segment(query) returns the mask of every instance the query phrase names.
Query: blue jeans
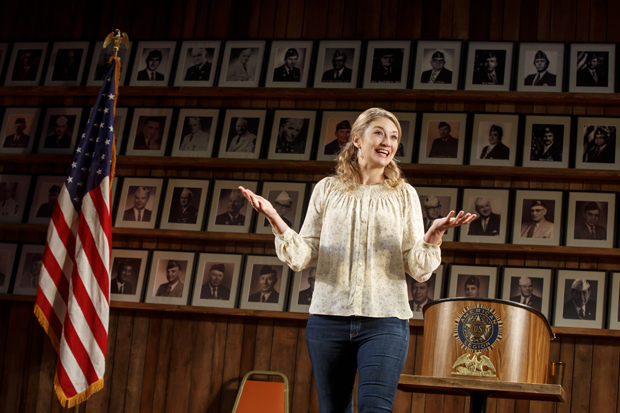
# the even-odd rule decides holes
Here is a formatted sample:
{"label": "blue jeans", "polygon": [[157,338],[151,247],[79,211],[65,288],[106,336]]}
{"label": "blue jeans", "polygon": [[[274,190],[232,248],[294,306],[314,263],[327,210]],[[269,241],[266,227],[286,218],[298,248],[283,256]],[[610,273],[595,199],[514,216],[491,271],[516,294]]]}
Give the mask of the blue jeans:
{"label": "blue jeans", "polygon": [[408,321],[395,318],[346,317],[342,316],[309,315],[306,331],[306,341],[313,368],[321,413],[352,413],[356,371],[359,369],[358,397],[358,413],[383,412],[392,412],[398,381],[406,361],[410,331]]}

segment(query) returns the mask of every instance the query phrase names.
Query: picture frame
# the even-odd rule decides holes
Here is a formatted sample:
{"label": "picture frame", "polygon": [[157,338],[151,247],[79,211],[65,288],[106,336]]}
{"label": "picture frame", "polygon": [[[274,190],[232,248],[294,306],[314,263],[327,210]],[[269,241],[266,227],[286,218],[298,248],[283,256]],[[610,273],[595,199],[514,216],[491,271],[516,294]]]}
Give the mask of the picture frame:
{"label": "picture frame", "polygon": [[317,59],[315,65],[313,88],[336,88],[343,89],[356,88],[358,84],[359,72],[362,48],[362,40],[347,40],[340,39],[336,40],[320,40],[318,48]]}
{"label": "picture frame", "polygon": [[220,55],[222,42],[221,40],[187,40],[182,42],[180,54],[178,59],[174,86],[189,87],[214,87]]}
{"label": "picture frame", "polygon": [[119,249],[113,248],[111,256],[111,278],[110,283],[111,287],[110,294],[110,300],[125,302],[140,302],[142,295],[147,267],[149,263],[149,250],[125,249]]}
{"label": "picture frame", "polygon": [[409,276],[406,277],[409,305],[413,313],[412,319],[423,320],[423,310],[426,305],[442,297],[445,265],[441,264],[432,274],[430,278],[425,282],[421,283]]}
{"label": "picture frame", "polygon": [[12,293],[22,295],[36,296],[38,287],[39,275],[41,270],[45,245],[31,244],[23,244],[21,247],[19,263],[13,286]]}
{"label": "picture frame", "polygon": [[189,288],[192,281],[195,252],[169,251],[156,250],[152,252],[145,302],[150,303],[178,305],[187,305],[189,298]]}
{"label": "picture frame", "polygon": [[34,193],[30,205],[28,223],[39,224],[49,224],[61,190],[66,180],[66,175],[59,176],[39,175],[37,178]]}
{"label": "picture frame", "polygon": [[563,219],[562,215],[563,207],[563,191],[526,190],[516,190],[514,198],[514,212],[512,236],[512,244],[518,244],[547,246],[548,245],[559,246],[563,238]]}
{"label": "picture frame", "polygon": [[[450,211],[457,211],[459,189],[455,187],[439,187],[417,186],[415,188],[418,194],[422,211],[424,227],[424,233],[426,233],[435,219],[447,216]],[[455,240],[456,228],[452,228],[445,231],[442,237],[442,241],[446,241],[451,242]]]}
{"label": "picture frame", "polygon": [[613,192],[579,192],[575,191],[568,194],[568,206],[566,240],[566,246],[583,247],[614,248],[616,235],[616,204],[617,194]]}
{"label": "picture frame", "polygon": [[22,154],[31,153],[36,135],[38,127],[40,112],[40,108],[14,108],[10,107],[5,109],[0,136],[0,153],[15,154]]}
{"label": "picture frame", "polygon": [[[211,199],[209,217],[207,227],[207,231],[214,232],[223,232],[246,233],[250,232],[253,210],[250,203],[248,203],[238,189],[239,185],[256,193],[257,191],[258,182],[252,181],[216,180],[213,185],[214,190]],[[229,203],[231,197],[234,197],[233,201]]]}
{"label": "picture frame", "polygon": [[620,127],[620,119],[613,117],[577,117],[576,140],[575,163],[575,169],[615,170],[620,169],[620,141],[618,138],[618,131]]}
{"label": "picture frame", "polygon": [[[466,227],[461,227],[459,233],[459,242],[471,242],[492,243],[499,244],[506,243],[508,239],[508,228],[507,223],[510,210],[509,195],[510,190],[506,189],[464,188],[461,200],[461,209],[466,212],[478,215],[479,216]],[[488,215],[486,229],[482,222],[483,214]]]}
{"label": "picture frame", "polygon": [[420,141],[417,164],[431,164],[464,165],[464,158],[468,113],[423,113],[420,137]]}
{"label": "picture frame", "polygon": [[406,89],[409,83],[409,68],[411,57],[411,52],[412,40],[395,40],[368,40],[366,44],[365,65],[363,80],[363,88],[368,89]]}
{"label": "picture frame", "polygon": [[402,163],[409,163],[412,161],[414,148],[416,145],[416,141],[417,113],[413,112],[392,112],[398,119],[401,126],[402,134],[401,139],[396,154],[394,155],[394,159]]}
{"label": "picture frame", "polygon": [[134,111],[125,153],[126,155],[143,156],[163,156],[165,153],[169,135],[170,125],[172,122],[173,108],[136,108]]}
{"label": "picture frame", "polygon": [[619,304],[620,300],[620,272],[610,272],[610,278],[609,305],[609,314],[608,321],[606,327],[613,330],[620,330],[620,308]]}
{"label": "picture frame", "polygon": [[470,165],[491,166],[514,166],[516,165],[519,130],[519,114],[494,114],[478,113],[473,115],[473,125],[469,163]]}
{"label": "picture frame", "polygon": [[5,197],[0,208],[0,222],[11,223],[21,223],[23,218],[27,200],[30,189],[31,175],[22,175],[0,174],[0,193]]}
{"label": "picture frame", "polygon": [[523,267],[513,267],[507,266],[502,268],[501,275],[502,282],[501,297],[504,300],[515,302],[531,307],[543,314],[548,320],[550,319],[552,304],[553,278],[554,270],[551,268],[528,268],[525,272]]}
{"label": "picture frame", "polygon": [[225,115],[224,124],[221,134],[218,156],[220,158],[258,159],[260,156],[263,140],[267,109],[227,109]]}
{"label": "picture frame", "polygon": [[139,41],[137,48],[137,52],[134,58],[132,74],[130,80],[130,86],[168,86],[171,78],[171,73],[177,42],[175,41]]}
{"label": "picture frame", "polygon": [[49,44],[48,42],[19,42],[13,44],[9,66],[4,84],[6,86],[37,86],[40,84]]}
{"label": "picture frame", "polygon": [[9,43],[3,43],[0,43],[0,76],[4,73],[5,65],[9,47]]}
{"label": "picture frame", "polygon": [[154,229],[157,221],[162,190],[163,190],[163,179],[155,178],[131,177],[124,177],[122,185],[122,191],[120,197],[115,220],[115,227],[128,228]]}
{"label": "picture frame", "polygon": [[11,282],[15,263],[16,255],[18,244],[12,243],[6,243],[2,242],[4,243],[0,243],[0,294],[4,294],[8,293],[9,286]]}
{"label": "picture frame", "polygon": [[293,276],[293,283],[290,296],[288,312],[309,313],[309,310],[313,294],[316,276],[316,262],[299,272],[295,272]]}
{"label": "picture frame", "polygon": [[[302,212],[305,201],[306,183],[278,182],[263,182],[260,195],[269,201],[286,224],[295,231],[299,232],[301,225]],[[259,234],[272,234],[272,228],[267,219],[259,214],[255,224],[255,232]]]}
{"label": "picture frame", "polygon": [[[568,92],[601,93],[615,93],[616,43],[570,43],[569,81]],[[592,73],[595,73],[596,79]]]}
{"label": "picture frame", "polygon": [[[108,44],[106,48],[103,48],[103,41],[98,41],[95,44],[91,60],[90,68],[86,82],[86,86],[101,86],[109,70],[110,65],[109,62],[110,58],[114,55],[113,48],[115,47],[113,43]],[[121,62],[121,74],[119,86],[125,85],[133,43],[133,41],[129,41],[129,47],[120,47],[118,51],[118,56]]]}
{"label": "picture frame", "polygon": [[45,81],[45,86],[81,86],[86,60],[90,46],[89,42],[55,42],[52,47],[49,64],[47,70]]}
{"label": "picture frame", "polygon": [[312,59],[314,48],[314,41],[310,40],[283,39],[281,40],[272,40],[270,44],[270,52],[265,79],[265,87],[302,88],[306,88],[309,82]]}
{"label": "picture frame", "polygon": [[320,135],[317,141],[317,152],[316,160],[324,160],[331,161],[335,159],[341,147],[345,145],[350,140],[350,129],[359,115],[363,112],[359,111],[323,111],[322,114]]}
{"label": "picture frame", "polygon": [[572,118],[568,116],[526,115],[525,120],[523,145],[522,166],[527,167],[560,168],[569,168],[572,124]]}
{"label": "picture frame", "polygon": [[511,87],[514,42],[501,41],[468,41],[466,72],[464,86],[464,90],[509,91]]}
{"label": "picture frame", "polygon": [[228,254],[200,253],[194,283],[191,305],[195,306],[225,308],[235,308],[239,289],[242,268],[243,254]]}
{"label": "picture frame", "polygon": [[211,157],[213,152],[214,143],[217,137],[217,130],[219,119],[220,109],[187,109],[183,108],[179,112],[176,131],[172,149],[172,156],[181,157]]}
{"label": "picture frame", "polygon": [[[274,256],[247,255],[245,263],[245,267],[240,305],[241,309],[248,309],[274,311],[283,311],[286,299],[288,287],[289,269],[287,265]],[[265,290],[264,292],[261,287],[261,280],[264,286]],[[265,296],[265,302],[261,302],[262,296]]]}
{"label": "picture frame", "polygon": [[522,91],[555,92],[562,92],[564,83],[565,43],[555,42],[520,42],[518,45],[518,67],[516,85],[516,91]]}
{"label": "picture frame", "polygon": [[223,87],[259,87],[262,74],[264,56],[266,47],[266,40],[229,40],[225,42],[220,74],[218,82],[218,86]]}
{"label": "picture frame", "polygon": [[464,297],[473,299],[480,298],[496,298],[498,273],[498,267],[494,266],[470,265],[461,265],[451,264],[449,268],[449,280],[448,297]]}
{"label": "picture frame", "polygon": [[267,158],[270,159],[293,160],[310,160],[315,131],[317,112],[313,110],[288,110],[275,109],[274,114],[270,137],[269,148]]}
{"label": "picture frame", "polygon": [[[113,124],[114,132],[115,146],[116,154],[119,155],[121,154],[125,127],[128,120],[128,112],[129,108],[123,107],[115,107],[114,126]],[[89,112],[89,120],[92,113],[92,107]]]}
{"label": "picture frame", "polygon": [[203,225],[210,181],[209,180],[187,179],[174,179],[170,178],[167,182],[166,194],[163,208],[163,212],[159,228],[164,229],[177,230],[200,231]]}
{"label": "picture frame", "polygon": [[55,107],[46,109],[43,123],[43,127],[40,133],[38,148],[37,153],[64,154],[73,154],[78,135],[80,135],[83,109],[80,107]]}
{"label": "picture frame", "polygon": [[[559,269],[557,273],[557,279],[555,295],[555,308],[553,320],[553,325],[560,327],[595,328],[602,329],[605,324],[606,287],[607,275],[606,271],[573,270]],[[582,304],[583,310],[583,318],[580,318],[578,311],[578,304]],[[588,291],[586,300],[584,291]]]}
{"label": "picture frame", "polygon": [[[459,85],[461,66],[461,55],[463,42],[460,40],[416,40],[415,68],[413,82],[413,89],[430,90],[457,90]],[[437,72],[434,76],[432,72]]]}

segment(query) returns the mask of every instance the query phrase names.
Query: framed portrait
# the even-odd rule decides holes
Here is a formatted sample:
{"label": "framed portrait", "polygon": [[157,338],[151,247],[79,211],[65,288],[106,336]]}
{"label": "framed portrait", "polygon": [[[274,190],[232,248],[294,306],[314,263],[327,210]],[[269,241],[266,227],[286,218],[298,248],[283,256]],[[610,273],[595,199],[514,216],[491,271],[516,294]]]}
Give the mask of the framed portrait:
{"label": "framed portrait", "polygon": [[449,268],[449,288],[448,297],[465,297],[473,299],[478,298],[496,298],[498,267],[494,266],[462,265],[451,264]]}
{"label": "framed portrait", "polygon": [[420,137],[420,146],[418,158],[418,163],[423,164],[436,164],[463,165],[467,123],[467,113],[424,113],[422,116],[422,123]]}
{"label": "framed portrait", "polygon": [[604,327],[606,290],[606,271],[592,271],[559,269],[557,273],[557,277],[555,301],[555,307],[553,325],[563,327],[596,328],[600,329]]}
{"label": "framed portrait", "polygon": [[314,42],[311,40],[271,40],[270,54],[268,62],[265,83],[265,87],[287,87],[304,88],[308,85]]}
{"label": "framed portrait", "polygon": [[618,130],[620,126],[620,119],[609,117],[577,117],[576,149],[575,168],[580,169],[612,170],[617,171],[620,167],[620,146],[617,140]]}
{"label": "framed portrait", "polygon": [[119,249],[112,249],[111,264],[111,284],[110,297],[112,301],[135,302],[140,302],[142,294],[145,279],[146,269],[149,262],[148,258],[149,250]]}
{"label": "framed portrait", "polygon": [[[124,136],[125,125],[128,119],[128,108],[121,108],[117,107],[115,110],[114,123],[113,127],[114,131],[115,144],[116,154],[119,155],[121,154],[123,138]],[[92,107],[89,113],[89,120],[92,113]]]}
{"label": "framed portrait", "polygon": [[428,304],[436,300],[441,298],[441,294],[443,290],[444,268],[444,264],[441,264],[432,274],[430,278],[424,282],[419,282],[408,275],[406,278],[408,291],[409,305],[413,313],[412,319],[423,320],[423,308]]}
{"label": "framed portrait", "polygon": [[517,90],[523,91],[560,92],[563,90],[564,80],[565,44],[561,43],[520,42],[518,46],[519,51],[518,56]]}
{"label": "framed portrait", "polygon": [[289,312],[308,313],[310,306],[314,290],[316,278],[316,263],[313,263],[310,267],[306,268],[299,272],[295,272],[293,276],[293,284],[289,304]]}
{"label": "framed portrait", "polygon": [[356,88],[358,81],[360,61],[360,57],[362,50],[362,40],[321,40],[319,44],[314,77],[313,88]]}
{"label": "framed portrait", "polygon": [[569,153],[571,145],[571,116],[552,116],[526,115],[524,132],[522,165],[526,167],[569,168]]}
{"label": "framed portrait", "polygon": [[209,180],[181,179],[169,179],[168,181],[161,222],[159,228],[165,229],[200,231],[203,225],[209,185]]}
{"label": "framed portrait", "polygon": [[214,142],[216,138],[216,134],[220,109],[180,109],[172,151],[172,156],[185,157],[211,157],[212,155]]}
{"label": "framed portrait", "polygon": [[469,41],[468,46],[466,72],[464,86],[464,90],[510,91],[511,83],[513,51],[514,42]]}
{"label": "framed portrait", "polygon": [[130,80],[130,86],[169,86],[171,72],[177,41],[142,41],[138,43],[137,52],[134,59],[132,74]]}
{"label": "framed portrait", "polygon": [[169,108],[138,108],[134,110],[129,136],[127,143],[126,155],[149,156],[164,156],[169,134],[170,124],[172,120],[173,109]]}
{"label": "framed portrait", "polygon": [[222,60],[222,65],[218,82],[218,86],[229,87],[259,87],[262,71],[263,61],[266,45],[266,40],[231,40],[226,42]]}
{"label": "framed portrait", "polygon": [[31,153],[40,115],[40,108],[6,108],[4,112],[4,117],[0,134],[0,153],[19,154]]}
{"label": "framed portrait", "polygon": [[461,203],[461,209],[468,213],[476,214],[479,216],[466,227],[461,227],[459,233],[459,241],[464,242],[498,243],[506,243],[508,230],[507,226],[509,210],[509,189],[465,188],[463,192]]}
{"label": "framed portrait", "polygon": [[221,135],[218,158],[224,158],[259,159],[262,145],[267,109],[228,109],[226,111],[223,129]]}
{"label": "framed portrait", "polygon": [[616,193],[610,192],[570,192],[568,198],[568,209],[566,242],[566,246],[587,247],[613,248],[616,234],[616,225],[615,221],[616,211]]}
{"label": "framed portrait", "polygon": [[392,112],[398,119],[401,126],[402,133],[401,140],[394,158],[398,161],[408,163],[412,162],[413,155],[413,151],[415,144],[415,138],[417,114],[413,112]]}
{"label": "framed portrait", "polygon": [[41,270],[45,245],[24,244],[21,248],[19,263],[12,292],[13,294],[28,295],[36,296],[38,287],[39,275]]}
{"label": "framed portrait", "polygon": [[21,223],[29,191],[31,179],[31,175],[16,175],[0,174],[0,222],[13,223]]}
{"label": "framed portrait", "polygon": [[514,213],[512,239],[512,244],[541,245],[550,245],[559,246],[562,239],[563,229],[563,221],[562,217],[563,203],[563,191],[557,191],[525,190],[516,190],[514,200]]}
{"label": "framed portrait", "polygon": [[360,111],[324,111],[322,114],[321,129],[317,145],[317,160],[334,160],[341,148],[350,140],[351,128],[357,118],[362,112]]}
{"label": "framed portrait", "polygon": [[154,229],[158,215],[160,201],[163,184],[163,179],[136,177],[125,177],[124,179],[115,221],[115,227],[133,228]]}
{"label": "framed portrait", "polygon": [[227,308],[235,308],[239,285],[243,255],[239,254],[224,254],[200,253],[196,272],[191,305],[196,306]]}
{"label": "framed portrait", "polygon": [[266,256],[248,255],[246,259],[243,285],[240,304],[240,308],[249,309],[275,311],[283,311],[288,287],[289,270],[288,266],[274,256]]}
{"label": "framed portrait", "polygon": [[39,85],[48,48],[48,42],[39,42],[35,43],[15,43],[13,46],[7,74],[4,84],[6,86],[37,86]]}
{"label": "framed portrait", "polygon": [[[424,226],[424,234],[428,231],[435,219],[442,218],[448,215],[451,210],[457,211],[458,188],[440,187],[432,187],[416,186],[415,188],[418,194],[422,211]],[[456,229],[447,229],[444,233],[441,241],[454,241]]]}
{"label": "framed portrait", "polygon": [[30,209],[28,223],[41,224],[48,224],[51,218],[60,193],[61,189],[65,182],[67,176],[52,176],[40,175],[37,179],[34,193],[30,205]]}
{"label": "framed portrait", "polygon": [[11,243],[0,243],[0,293],[7,293],[12,276],[16,256],[17,244]]}
{"label": "framed portrait", "polygon": [[[105,48],[103,48],[103,42],[101,41],[95,43],[94,51],[92,57],[90,68],[86,84],[86,86],[101,86],[103,81],[109,70],[110,66],[109,60],[114,54],[113,49],[115,44],[111,43]],[[121,74],[119,86],[124,86],[127,73],[127,69],[126,69],[130,59],[133,42],[129,41],[129,47],[121,47],[118,52],[118,56],[121,61]]]}
{"label": "framed portrait", "polygon": [[214,184],[214,189],[212,197],[207,228],[208,231],[221,232],[249,233],[253,210],[250,203],[246,201],[245,197],[238,188],[240,185],[256,194],[258,182],[254,181],[217,180]]}
{"label": "framed portrait", "polygon": [[195,252],[167,251],[153,251],[150,267],[150,272],[146,294],[145,302],[150,303],[170,304],[179,305],[187,305],[189,298],[189,288],[191,283],[195,256]]}
{"label": "framed portrait", "polygon": [[87,54],[88,54],[89,42],[55,42],[53,45],[45,79],[45,86],[77,86],[81,85]]}
{"label": "framed portrait", "polygon": [[42,131],[41,130],[38,147],[38,153],[69,154],[73,154],[77,138],[81,124],[82,113],[83,109],[78,107],[70,108],[56,107],[58,108],[48,108],[45,113]]}
{"label": "framed portrait", "polygon": [[411,40],[369,40],[366,45],[366,57],[363,81],[363,88],[376,89],[406,89],[408,84],[408,79],[411,48]]}
{"label": "framed portrait", "polygon": [[505,114],[475,114],[473,120],[472,141],[469,162],[470,165],[491,166],[515,166],[516,162],[516,154],[518,143],[519,115]]}
{"label": "framed portrait", "polygon": [[312,110],[308,111],[302,110],[283,110],[275,109],[271,132],[268,155],[268,159],[297,160],[309,160],[310,158],[315,128],[317,112]]}
{"label": "framed portrait", "polygon": [[[610,275],[611,280],[610,285],[609,300],[609,315],[607,328],[615,330],[620,330],[620,304],[619,306],[620,298],[620,272],[612,272]],[[1,243],[0,246],[1,249]]]}
{"label": "framed portrait", "polygon": [[5,61],[6,63],[6,58],[8,53],[9,43],[0,43],[0,77],[4,71]]}
{"label": "framed portrait", "polygon": [[548,320],[551,313],[551,294],[553,282],[553,274],[554,270],[550,268],[536,268],[510,267],[503,267],[502,272],[502,288],[501,299],[520,303],[533,308],[542,313]]}
{"label": "framed portrait", "polygon": [[180,54],[175,77],[174,86],[186,86],[193,87],[197,86],[204,87],[209,87],[215,85],[215,78],[219,61],[222,41],[218,40],[201,40],[191,41],[183,41]]}
{"label": "framed portrait", "polygon": [[[296,232],[299,232],[301,224],[301,218],[304,201],[304,197],[306,190],[306,183],[276,182],[263,182],[261,192],[261,196],[269,201],[273,206],[278,214],[287,225]],[[255,232],[261,234],[272,234],[272,228],[267,219],[262,215],[258,214],[258,218],[255,227]]]}
{"label": "framed portrait", "polygon": [[416,44],[415,67],[415,72],[413,82],[413,89],[457,90],[459,84],[461,61],[462,41],[458,40],[418,40]]}
{"label": "framed portrait", "polygon": [[615,81],[616,43],[571,43],[570,48],[569,79],[569,92],[604,93],[614,93],[615,89]]}

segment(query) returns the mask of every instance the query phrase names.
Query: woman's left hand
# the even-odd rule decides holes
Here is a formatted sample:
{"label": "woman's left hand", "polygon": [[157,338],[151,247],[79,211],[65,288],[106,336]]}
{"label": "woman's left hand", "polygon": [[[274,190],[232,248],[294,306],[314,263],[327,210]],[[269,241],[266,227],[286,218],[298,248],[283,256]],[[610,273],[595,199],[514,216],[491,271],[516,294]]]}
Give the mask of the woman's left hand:
{"label": "woman's left hand", "polygon": [[478,215],[469,213],[465,214],[464,211],[460,211],[455,217],[455,211],[450,211],[450,213],[445,217],[434,220],[432,225],[429,229],[424,238],[427,243],[436,244],[440,244],[443,235],[445,231],[451,228],[455,228],[464,224],[468,224],[478,217],[476,216]]}

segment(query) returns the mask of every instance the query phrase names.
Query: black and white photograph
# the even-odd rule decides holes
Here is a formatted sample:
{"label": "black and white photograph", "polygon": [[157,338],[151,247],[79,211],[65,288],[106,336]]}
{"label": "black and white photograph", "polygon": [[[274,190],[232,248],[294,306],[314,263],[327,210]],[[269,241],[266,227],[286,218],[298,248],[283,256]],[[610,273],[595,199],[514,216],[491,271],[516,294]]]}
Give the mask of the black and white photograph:
{"label": "black and white photograph", "polygon": [[[562,240],[562,229],[563,221],[562,217],[563,195],[563,191],[523,190],[516,190],[514,200],[514,214],[512,236],[512,243],[516,244],[537,245],[544,246],[548,245],[559,246]],[[545,251],[541,248],[541,253]]]}
{"label": "black and white photograph", "polygon": [[459,236],[459,242],[471,242],[494,243],[502,244],[507,242],[507,226],[509,210],[509,189],[464,188],[460,210],[477,215],[476,219],[466,226],[460,227]]}
{"label": "black and white photograph", "polygon": [[0,174],[0,222],[11,223],[21,223],[25,208],[30,186],[31,179],[31,175],[18,175]]}
{"label": "black and white photograph", "polygon": [[226,308],[235,308],[237,295],[241,276],[243,255],[239,254],[228,254],[200,253],[194,285],[191,305],[196,306]]}
{"label": "black and white photograph", "polygon": [[176,41],[142,41],[138,43],[137,52],[134,59],[131,79],[130,80],[130,86],[167,86],[169,85],[172,66],[175,53]]}
{"label": "black and white photograph", "polygon": [[221,135],[218,158],[259,159],[264,133],[267,109],[226,109],[223,128]]}
{"label": "black and white photograph", "polygon": [[19,263],[16,274],[12,292],[14,294],[36,296],[38,287],[39,277],[42,268],[45,245],[24,244],[21,248]]}
{"label": "black and white photograph", "polygon": [[89,46],[89,42],[56,42],[53,45],[45,79],[45,86],[77,86],[81,85]]}
{"label": "black and white photograph", "polygon": [[54,108],[48,108],[45,113],[42,129],[40,135],[38,149],[38,153],[67,154],[73,154],[78,135],[80,134],[81,121],[83,109],[78,107],[73,108],[69,107],[65,108],[59,107]]}
{"label": "black and white photograph", "polygon": [[209,87],[214,85],[218,65],[222,42],[219,40],[207,40],[189,41],[189,40],[182,43],[175,77],[174,86],[205,87]]}
{"label": "black and white photograph", "polygon": [[568,194],[568,208],[566,242],[566,246],[587,247],[613,248],[615,239],[615,222],[616,202],[617,194],[612,192],[579,192],[575,191]]}
{"label": "black and white photograph", "polygon": [[424,282],[420,282],[409,276],[406,277],[408,292],[409,305],[413,314],[412,319],[422,320],[424,307],[436,300],[440,299],[443,289],[444,269],[445,265],[441,264],[432,274],[430,278]]}
{"label": "black and white photograph", "polygon": [[511,86],[512,64],[514,42],[493,42],[471,41],[468,44],[467,61],[465,79],[465,90],[509,91]]}
{"label": "black and white photograph", "polygon": [[62,188],[66,180],[66,176],[57,176],[41,175],[37,177],[35,189],[30,205],[28,223],[39,224],[48,224],[51,218]]}
{"label": "black and white photograph", "polygon": [[357,88],[360,61],[360,57],[362,50],[362,40],[321,40],[319,44],[313,84],[314,88]]}
{"label": "black and white photograph", "polygon": [[496,298],[498,271],[498,267],[494,266],[464,265],[459,265],[451,264],[449,268],[449,280],[448,297],[463,297],[475,299],[478,298]]}
{"label": "black and white photograph", "polygon": [[518,54],[519,58],[517,77],[517,91],[562,92],[564,81],[564,59],[565,43],[520,42],[518,46],[519,50]]}
{"label": "black and white photograph", "polygon": [[[306,183],[278,182],[267,181],[263,182],[260,196],[268,200],[285,223],[294,231],[299,232],[301,226],[302,210],[304,203],[304,198],[306,187]],[[255,227],[255,232],[261,234],[272,234],[272,228],[267,219],[263,215],[259,215]]]}
{"label": "black and white photograph", "polygon": [[617,171],[620,167],[620,147],[617,141],[617,132],[620,125],[620,119],[613,117],[577,117],[576,149],[575,168],[580,169],[612,170]]}
{"label": "black and white photograph", "polygon": [[115,220],[115,227],[154,229],[158,214],[161,195],[163,184],[163,179],[136,177],[124,177],[123,184]]}
{"label": "black and white photograph", "polygon": [[297,160],[309,160],[310,158],[316,123],[317,112],[312,110],[307,111],[303,110],[284,110],[276,109],[274,113],[269,146],[268,159]]}
{"label": "black and white photograph", "polygon": [[563,168],[569,168],[569,153],[571,145],[571,116],[526,115],[524,133],[522,165],[526,167]]}
{"label": "black and white photograph", "polygon": [[[457,211],[457,206],[458,188],[442,187],[433,187],[415,186],[421,205],[425,233],[429,230],[435,220],[447,216],[451,210]],[[447,229],[444,233],[441,241],[454,241],[456,229]]]}
{"label": "black and white photograph", "polygon": [[402,163],[408,163],[412,162],[414,147],[416,143],[416,131],[417,113],[411,112],[398,112],[392,112],[397,118],[400,124],[402,133],[400,142],[398,146],[397,151],[394,157],[396,160]]}
{"label": "black and white photograph", "polygon": [[110,299],[114,301],[133,302],[140,302],[142,294],[148,260],[149,250],[120,249],[112,249],[111,264],[112,262],[110,288]]}
{"label": "black and white photograph", "polygon": [[469,162],[470,165],[490,166],[515,166],[518,141],[519,115],[509,114],[475,114],[473,120],[472,141]]}
{"label": "black and white photograph", "polygon": [[245,198],[238,188],[240,185],[256,194],[258,183],[254,181],[216,180],[214,184],[214,188],[211,202],[207,228],[208,231],[221,232],[249,233],[253,210],[250,203]]}
{"label": "black and white photograph", "polygon": [[48,48],[48,42],[39,42],[37,43],[14,43],[13,46],[7,74],[4,84],[6,86],[37,86],[40,84],[43,68]]}
{"label": "black and white photograph", "polygon": [[0,153],[15,154],[20,154],[31,153],[39,120],[40,112],[40,108],[6,108],[4,112],[4,117],[0,134]]}
{"label": "black and white photograph", "polygon": [[[613,272],[609,274],[610,278],[610,285],[609,298],[610,300],[608,306],[609,312],[608,323],[606,328],[614,330],[620,330],[620,272]],[[1,249],[1,243],[0,246]]]}
{"label": "black and white photograph", "polygon": [[8,288],[12,277],[16,256],[17,244],[11,243],[0,243],[0,293],[5,294],[8,292]]}
{"label": "black and white photograph", "polygon": [[553,325],[563,327],[594,328],[600,329],[604,327],[605,313],[606,283],[606,271],[593,271],[558,269],[557,274],[557,279],[555,295],[555,307]]}
{"label": "black and white photograph", "polygon": [[317,156],[317,160],[334,160],[341,149],[350,139],[351,131],[351,127],[361,112],[357,111],[324,111],[322,114],[321,129],[318,141]]}
{"label": "black and white photograph", "polygon": [[189,288],[192,280],[195,252],[171,251],[153,251],[150,266],[149,276],[145,299],[145,302],[152,303],[182,305],[187,305],[189,300]]}
{"label": "black and white photograph", "polygon": [[260,84],[261,74],[266,44],[266,40],[230,40],[225,43],[225,47],[222,59],[221,69],[219,77],[218,86],[231,87],[258,87]]}
{"label": "black and white photograph", "polygon": [[466,136],[467,122],[467,113],[422,113],[422,124],[420,136],[420,146],[418,158],[418,163],[423,164],[435,164],[462,165],[464,160],[464,152]]}
{"label": "black and white photograph", "polygon": [[[94,50],[86,83],[86,86],[101,86],[110,68],[110,60],[114,53],[113,51],[114,43],[110,43],[106,48],[103,48],[103,41],[95,42]],[[121,63],[121,74],[119,86],[125,85],[125,81],[127,74],[127,69],[130,59],[133,42],[129,40],[129,47],[122,45],[119,49],[118,53]]]}
{"label": "black and white photograph", "polygon": [[308,313],[312,301],[316,280],[316,263],[313,263],[311,266],[293,274],[293,282],[291,295],[289,301],[289,306],[288,310],[291,312]]}
{"label": "black and white photograph", "polygon": [[220,110],[218,109],[180,109],[172,151],[172,156],[185,157],[211,157],[215,140]]}
{"label": "black and white photograph", "polygon": [[413,89],[457,90],[459,82],[462,41],[458,40],[418,40],[416,45],[415,68],[415,72],[413,82]]}
{"label": "black and white photograph", "polygon": [[366,53],[364,74],[363,81],[363,88],[368,89],[406,89],[408,84],[408,80],[411,46],[411,40],[369,40],[366,45]]}
{"label": "black and white photograph", "polygon": [[136,108],[134,112],[127,142],[126,155],[149,156],[164,156],[168,140],[170,126],[172,119],[173,109],[169,108]]}
{"label": "black and white photograph", "polygon": [[265,87],[283,87],[304,88],[308,85],[314,42],[311,40],[272,40],[270,49],[270,53],[265,80]]}
{"label": "black and white photograph", "polygon": [[570,45],[569,82],[569,92],[604,93],[614,93],[615,89],[615,77],[616,47],[616,43],[573,43]]}
{"label": "black and white photograph", "polygon": [[553,279],[553,269],[548,268],[503,267],[502,272],[502,291],[501,298],[507,300],[528,306],[540,312],[549,319],[551,306],[551,295]]}
{"label": "black and white photograph", "polygon": [[161,222],[159,228],[163,229],[182,230],[200,231],[203,225],[209,185],[209,180],[181,179],[169,179],[167,183],[167,187]]}
{"label": "black and white photograph", "polygon": [[265,310],[274,311],[283,311],[288,289],[289,268],[275,256],[266,256],[248,255],[245,262],[245,268],[242,291],[241,295],[240,308],[247,309]]}

